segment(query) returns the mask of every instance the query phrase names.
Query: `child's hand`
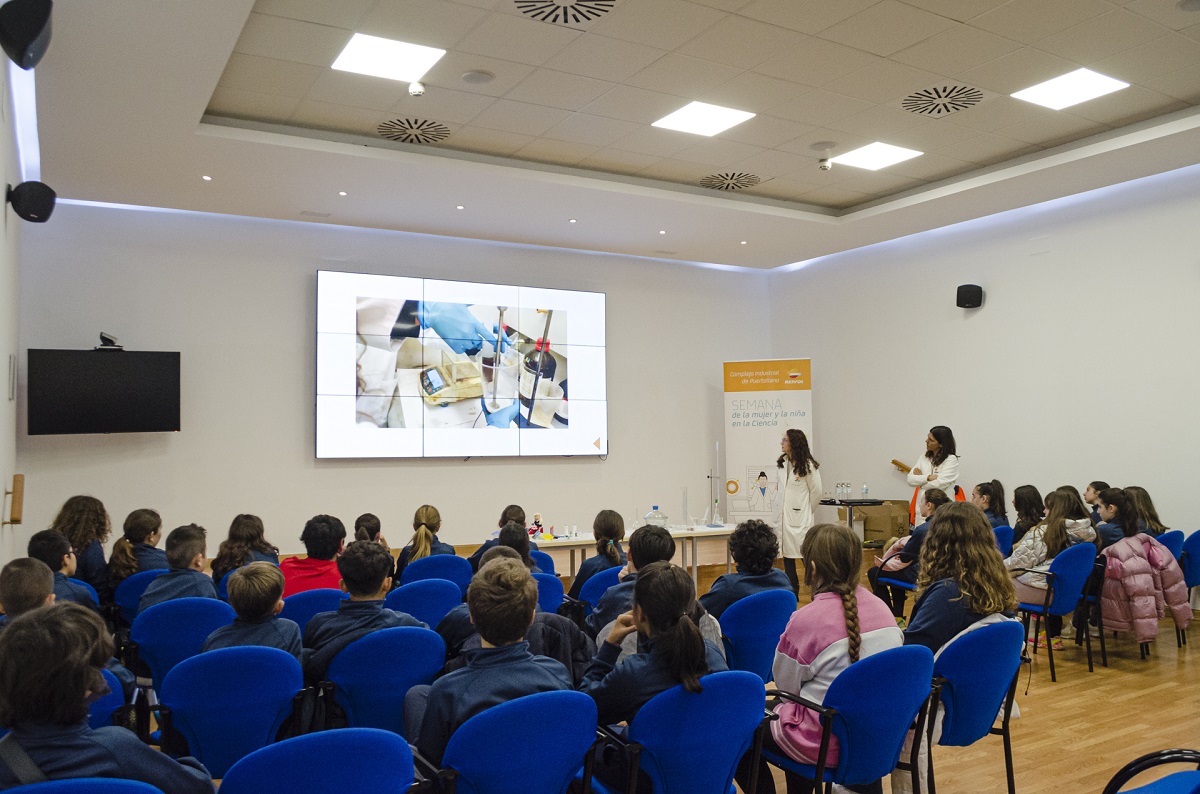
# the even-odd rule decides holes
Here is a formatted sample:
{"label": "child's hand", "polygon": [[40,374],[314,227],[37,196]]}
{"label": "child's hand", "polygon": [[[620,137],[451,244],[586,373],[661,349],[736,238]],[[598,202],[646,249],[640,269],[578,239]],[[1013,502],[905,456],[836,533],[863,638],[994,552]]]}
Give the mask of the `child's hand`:
{"label": "child's hand", "polygon": [[635,622],[632,612],[627,612],[620,615],[616,620],[613,628],[606,641],[616,646],[620,646],[625,638],[632,633],[636,632],[637,628]]}

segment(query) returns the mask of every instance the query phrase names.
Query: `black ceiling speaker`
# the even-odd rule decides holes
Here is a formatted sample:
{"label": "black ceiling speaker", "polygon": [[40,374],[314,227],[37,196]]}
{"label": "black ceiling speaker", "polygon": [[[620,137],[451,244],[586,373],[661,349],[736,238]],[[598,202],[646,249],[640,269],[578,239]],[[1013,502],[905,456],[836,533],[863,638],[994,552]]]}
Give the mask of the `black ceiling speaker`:
{"label": "black ceiling speaker", "polygon": [[56,194],[54,190],[44,183],[36,181],[27,181],[14,187],[9,184],[6,197],[18,216],[27,221],[38,223],[45,223],[51,215],[56,203]]}
{"label": "black ceiling speaker", "polygon": [[52,0],[11,0],[0,8],[0,45],[13,62],[23,69],[28,70],[34,68],[42,58],[50,44]]}
{"label": "black ceiling speaker", "polygon": [[983,302],[983,289],[979,285],[960,285],[957,290],[957,307],[971,309],[980,307]]}

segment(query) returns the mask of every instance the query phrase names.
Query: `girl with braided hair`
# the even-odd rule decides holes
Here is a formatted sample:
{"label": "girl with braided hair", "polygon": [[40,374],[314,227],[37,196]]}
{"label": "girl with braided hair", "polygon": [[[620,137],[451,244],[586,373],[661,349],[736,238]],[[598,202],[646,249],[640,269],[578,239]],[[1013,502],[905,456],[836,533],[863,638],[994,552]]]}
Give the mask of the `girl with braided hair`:
{"label": "girl with braided hair", "polygon": [[[808,531],[803,542],[804,583],[812,589],[813,601],[793,614],[779,642],[773,666],[775,686],[820,703],[837,675],[859,659],[903,644],[903,636],[888,605],[861,585],[862,544],[847,526],[821,523]],[[817,713],[785,700],[773,708],[779,718],[771,723],[771,732],[764,739],[765,745],[804,764],[815,764],[821,741],[821,726]],[[788,794],[812,791],[811,782],[785,772]],[[760,768],[758,791],[774,793],[772,778],[764,763]],[[825,762],[836,765],[840,751],[836,738],[831,738]],[[745,790],[749,780],[749,763],[743,763],[737,778]],[[879,782],[851,790],[871,792],[882,791]]]}

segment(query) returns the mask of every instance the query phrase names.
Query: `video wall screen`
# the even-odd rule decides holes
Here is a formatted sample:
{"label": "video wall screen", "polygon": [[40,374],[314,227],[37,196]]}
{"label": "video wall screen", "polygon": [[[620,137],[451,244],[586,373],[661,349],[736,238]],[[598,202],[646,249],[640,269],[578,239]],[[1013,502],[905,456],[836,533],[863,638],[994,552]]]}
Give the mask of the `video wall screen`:
{"label": "video wall screen", "polygon": [[525,456],[607,455],[607,411],[605,351],[605,295],[597,293],[389,276],[321,271],[317,272],[316,457],[329,458]]}

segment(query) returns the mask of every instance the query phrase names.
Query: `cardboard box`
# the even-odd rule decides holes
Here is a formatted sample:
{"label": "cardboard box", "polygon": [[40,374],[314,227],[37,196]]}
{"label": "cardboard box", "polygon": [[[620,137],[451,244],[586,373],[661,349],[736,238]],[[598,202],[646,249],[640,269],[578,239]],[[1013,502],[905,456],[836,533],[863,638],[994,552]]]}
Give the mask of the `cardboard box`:
{"label": "cardboard box", "polygon": [[[855,520],[863,520],[864,532],[864,541],[883,540],[908,534],[909,528],[908,518],[909,502],[902,500],[885,500],[883,505],[855,507]],[[838,507],[838,516],[840,521],[846,521],[846,509]]]}

